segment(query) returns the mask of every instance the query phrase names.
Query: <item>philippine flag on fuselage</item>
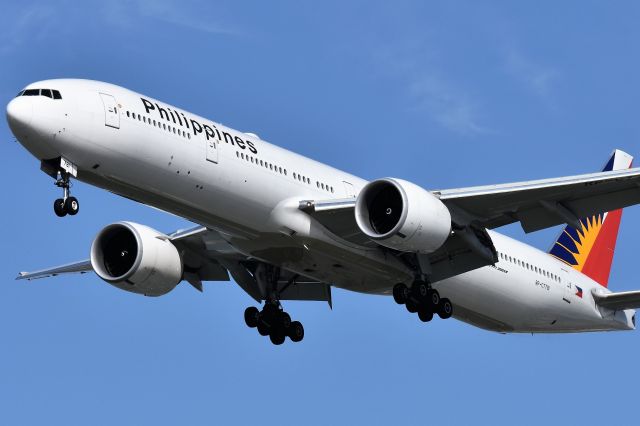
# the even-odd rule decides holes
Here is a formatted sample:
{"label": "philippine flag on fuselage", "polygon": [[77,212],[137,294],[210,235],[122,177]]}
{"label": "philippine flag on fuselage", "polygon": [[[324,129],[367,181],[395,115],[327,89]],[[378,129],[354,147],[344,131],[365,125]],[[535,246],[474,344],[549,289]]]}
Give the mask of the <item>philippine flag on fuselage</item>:
{"label": "philippine flag on fuselage", "polygon": [[583,296],[583,292],[582,288],[576,285],[576,291],[575,295],[580,298],[584,297]]}

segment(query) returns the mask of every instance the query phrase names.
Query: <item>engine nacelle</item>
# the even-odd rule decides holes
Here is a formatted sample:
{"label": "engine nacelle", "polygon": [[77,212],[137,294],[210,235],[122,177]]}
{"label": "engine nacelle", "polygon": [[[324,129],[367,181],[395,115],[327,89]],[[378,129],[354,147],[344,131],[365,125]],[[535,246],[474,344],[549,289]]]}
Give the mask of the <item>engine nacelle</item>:
{"label": "engine nacelle", "polygon": [[356,200],[355,213],[356,221],[361,231],[379,244],[396,250],[408,252],[430,253],[442,246],[449,236],[451,231],[451,216],[449,210],[437,197],[415,184],[399,179],[386,178],[370,182],[362,189]]}
{"label": "engine nacelle", "polygon": [[91,252],[91,264],[97,275],[105,281],[123,290],[148,296],[158,296],[163,295],[174,289],[182,279],[183,273],[183,263],[179,252],[166,235],[146,226],[130,222],[119,222],[107,226],[101,230],[92,243]]}

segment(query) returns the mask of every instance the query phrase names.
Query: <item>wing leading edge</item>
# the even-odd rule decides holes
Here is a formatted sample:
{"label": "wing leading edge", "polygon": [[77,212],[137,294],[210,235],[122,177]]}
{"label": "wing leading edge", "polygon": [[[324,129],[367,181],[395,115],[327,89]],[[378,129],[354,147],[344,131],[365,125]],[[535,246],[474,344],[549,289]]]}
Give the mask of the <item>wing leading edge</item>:
{"label": "wing leading edge", "polygon": [[93,271],[90,260],[89,259],[77,262],[31,272],[20,272],[16,280],[31,280],[55,276],[63,274],[69,274],[78,273],[82,274]]}

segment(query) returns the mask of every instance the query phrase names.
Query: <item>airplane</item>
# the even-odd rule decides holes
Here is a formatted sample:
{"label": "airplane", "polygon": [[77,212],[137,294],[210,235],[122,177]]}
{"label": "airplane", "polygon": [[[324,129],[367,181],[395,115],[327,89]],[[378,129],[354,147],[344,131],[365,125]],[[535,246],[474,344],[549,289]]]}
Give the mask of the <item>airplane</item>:
{"label": "airplane", "polygon": [[[77,215],[80,205],[69,189],[75,179],[197,223],[196,227],[167,234],[142,224],[125,221],[106,225],[92,241],[89,259],[52,268],[20,273],[17,279],[30,280],[64,274],[91,272],[121,290],[152,297],[165,295],[183,281],[202,291],[204,281],[233,281],[262,307],[250,306],[243,313],[246,324],[278,346],[288,338],[296,343],[304,338],[304,327],[285,311],[281,302],[291,300],[322,301],[332,305],[332,287],[368,294],[389,296],[424,322],[452,317],[483,329],[504,333],[560,333],[635,329],[635,309],[640,307],[640,291],[612,292],[607,286],[623,207],[640,203],[640,168],[631,168],[632,155],[615,149],[601,172],[549,179],[433,191],[406,180],[389,177],[368,181],[274,145],[253,133],[237,131],[161,101],[109,83],[77,79],[52,79],[29,84],[8,103],[6,114],[11,131],[62,191],[62,197],[54,201],[54,213],[60,217]],[[555,226],[566,225],[548,253],[498,233],[495,228],[518,222],[527,233]]]}

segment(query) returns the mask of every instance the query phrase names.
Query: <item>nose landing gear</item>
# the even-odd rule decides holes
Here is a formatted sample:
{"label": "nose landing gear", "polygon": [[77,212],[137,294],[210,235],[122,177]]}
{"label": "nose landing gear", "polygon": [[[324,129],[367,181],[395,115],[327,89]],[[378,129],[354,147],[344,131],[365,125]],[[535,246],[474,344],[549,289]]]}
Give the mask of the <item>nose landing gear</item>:
{"label": "nose landing gear", "polygon": [[70,196],[70,189],[71,185],[69,173],[62,171],[64,172],[60,172],[60,177],[56,181],[55,185],[58,187],[63,189],[63,198],[56,199],[54,202],[54,212],[59,217],[63,217],[67,215],[76,215],[79,211],[79,201],[74,197]]}
{"label": "nose landing gear", "polygon": [[415,281],[411,288],[402,283],[396,284],[393,289],[393,298],[397,304],[404,304],[407,310],[411,313],[417,313],[420,320],[424,322],[430,322],[435,313],[443,319],[451,318],[453,311],[453,307],[451,301],[446,298],[441,298],[437,290],[431,288],[431,286],[423,281]]}

